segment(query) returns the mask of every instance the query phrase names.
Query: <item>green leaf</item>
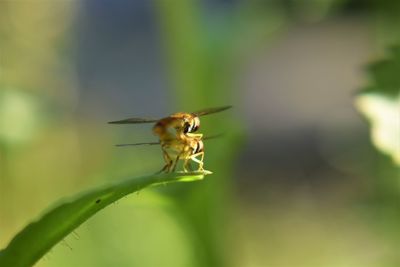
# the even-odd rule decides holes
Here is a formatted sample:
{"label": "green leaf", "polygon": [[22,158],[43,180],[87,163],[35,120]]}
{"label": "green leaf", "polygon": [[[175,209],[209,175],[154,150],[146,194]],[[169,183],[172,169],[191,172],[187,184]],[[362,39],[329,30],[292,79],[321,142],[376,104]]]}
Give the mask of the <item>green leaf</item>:
{"label": "green leaf", "polygon": [[127,195],[142,189],[148,186],[180,181],[193,181],[203,179],[208,172],[195,172],[193,173],[178,173],[154,175],[128,179],[104,187],[91,190],[85,192],[71,200],[57,206],[51,209],[47,212],[38,220],[29,224],[20,232],[14,237],[6,248],[0,252],[0,266],[5,267],[16,267],[31,266],[36,262],[56,244],[64,238],[76,228],[100,210]]}
{"label": "green leaf", "polygon": [[373,63],[368,66],[368,71],[372,79],[371,85],[360,93],[366,92],[370,93],[371,92],[378,93],[392,97],[396,97],[400,92],[400,46],[394,46],[390,49],[390,53],[387,58],[377,61]]}

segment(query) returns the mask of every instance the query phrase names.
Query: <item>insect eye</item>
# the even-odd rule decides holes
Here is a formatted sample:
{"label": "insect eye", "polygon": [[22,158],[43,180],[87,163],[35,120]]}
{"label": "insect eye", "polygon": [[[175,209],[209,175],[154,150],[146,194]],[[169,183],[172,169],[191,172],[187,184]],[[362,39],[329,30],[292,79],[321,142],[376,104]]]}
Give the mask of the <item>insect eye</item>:
{"label": "insect eye", "polygon": [[194,125],[191,130],[191,132],[194,132],[198,130],[199,126],[198,125]]}
{"label": "insect eye", "polygon": [[184,131],[183,131],[185,134],[189,132],[190,128],[190,124],[189,123],[185,123],[184,126]]}
{"label": "insect eye", "polygon": [[193,118],[193,125],[191,131],[191,132],[195,132],[199,129],[200,125],[200,123],[199,116],[198,118],[197,116]]}

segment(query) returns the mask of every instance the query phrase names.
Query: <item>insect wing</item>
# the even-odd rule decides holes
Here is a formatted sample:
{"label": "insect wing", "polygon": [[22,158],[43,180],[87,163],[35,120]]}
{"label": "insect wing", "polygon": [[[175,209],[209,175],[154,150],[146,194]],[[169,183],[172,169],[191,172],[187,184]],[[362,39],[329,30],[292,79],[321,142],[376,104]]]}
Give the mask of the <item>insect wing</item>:
{"label": "insect wing", "polygon": [[[149,145],[158,145],[161,143],[159,142],[145,142],[141,143],[136,143],[118,144],[115,146],[119,147],[132,146]],[[207,140],[219,138],[223,136],[225,134],[217,134],[215,135],[207,136],[203,138],[203,140]],[[177,141],[175,140],[169,140],[172,141]],[[177,142],[179,142],[178,140]]]}
{"label": "insect wing", "polygon": [[132,146],[149,145],[158,145],[161,143],[159,142],[145,142],[143,143],[136,143],[122,144],[118,144],[116,145],[117,147]]}
{"label": "insect wing", "polygon": [[220,138],[224,136],[224,134],[216,134],[214,135],[206,136],[201,139],[206,140],[214,139],[219,138]]}
{"label": "insect wing", "polygon": [[129,118],[127,119],[122,120],[107,122],[110,124],[130,124],[147,123],[154,123],[158,121],[157,119],[153,119],[139,118]]}
{"label": "insect wing", "polygon": [[210,108],[202,110],[195,112],[191,113],[197,116],[202,116],[219,112],[226,110],[231,108],[233,106],[224,106],[222,107]]}

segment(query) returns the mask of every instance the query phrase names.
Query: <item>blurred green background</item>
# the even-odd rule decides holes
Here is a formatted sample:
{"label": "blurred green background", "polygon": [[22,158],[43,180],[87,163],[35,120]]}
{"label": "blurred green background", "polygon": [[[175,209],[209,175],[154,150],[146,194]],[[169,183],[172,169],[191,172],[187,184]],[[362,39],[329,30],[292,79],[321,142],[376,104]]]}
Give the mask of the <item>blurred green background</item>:
{"label": "blurred green background", "polygon": [[[339,267],[400,266],[400,169],[396,165],[400,160],[400,100],[398,87],[388,93],[379,86],[388,80],[395,86],[400,72],[400,56],[385,64],[365,69],[366,64],[392,56],[385,48],[400,43],[400,5],[396,1],[306,0],[265,1],[245,0],[145,0],[25,1],[1,0],[0,5],[0,247],[5,247],[14,234],[60,198],[127,175],[132,176],[152,173],[162,167],[163,161],[158,147],[117,148],[113,144],[154,141],[150,125],[110,126],[105,122],[128,117],[161,117],[177,111],[195,111],[203,108],[232,104],[234,109],[203,118],[201,131],[207,135],[225,133],[224,137],[206,142],[206,168],[215,173],[200,182],[177,184],[148,189],[124,199],[100,212],[53,249],[36,266],[110,266],[193,267],[216,266],[259,267],[270,266]],[[374,94],[370,100],[355,97],[361,87]],[[390,117],[390,127],[381,127],[379,122]],[[377,107],[375,95],[385,96]],[[356,109],[366,114],[367,121]]]}

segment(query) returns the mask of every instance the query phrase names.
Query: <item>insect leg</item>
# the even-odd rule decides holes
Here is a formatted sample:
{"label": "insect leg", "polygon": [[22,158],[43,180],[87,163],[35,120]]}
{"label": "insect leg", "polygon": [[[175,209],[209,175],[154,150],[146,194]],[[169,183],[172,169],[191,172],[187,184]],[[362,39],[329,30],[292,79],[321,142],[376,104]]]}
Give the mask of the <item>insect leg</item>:
{"label": "insect leg", "polygon": [[187,166],[190,172],[193,172],[193,168],[191,164],[190,165],[190,161],[189,161]]}
{"label": "insect leg", "polygon": [[171,166],[172,168],[172,172],[175,172],[178,162],[182,153],[178,154],[174,162],[173,162]]}
{"label": "insect leg", "polygon": [[189,165],[190,167],[189,163],[189,159],[191,158],[185,158],[184,162],[183,167],[184,172],[188,172],[187,166],[188,167],[190,168]]}
{"label": "insect leg", "polygon": [[188,151],[189,147],[190,146],[185,145],[182,149],[181,151],[177,156],[174,163],[173,169],[172,171],[174,172],[177,166],[179,160],[181,159],[185,160],[184,161],[183,167],[185,172],[187,172],[187,170],[185,170],[186,160],[187,162],[190,158],[190,156],[187,156]]}
{"label": "insect leg", "polygon": [[[203,165],[204,167],[204,151],[197,153],[190,156],[190,159],[195,162],[199,164],[199,166],[198,171],[202,171],[204,170]],[[201,156],[201,160],[197,159],[198,156]]]}
{"label": "insect leg", "polygon": [[156,173],[169,172],[170,169],[172,164],[172,160],[169,155],[167,151],[162,146],[163,157],[166,163],[166,165],[158,172]]}

